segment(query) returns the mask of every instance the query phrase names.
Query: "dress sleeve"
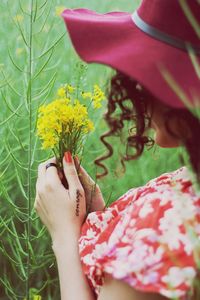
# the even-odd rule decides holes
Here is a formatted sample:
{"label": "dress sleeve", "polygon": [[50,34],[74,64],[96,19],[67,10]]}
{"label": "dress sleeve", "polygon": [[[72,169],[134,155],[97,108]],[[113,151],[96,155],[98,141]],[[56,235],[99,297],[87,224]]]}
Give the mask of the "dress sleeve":
{"label": "dress sleeve", "polygon": [[83,269],[96,293],[97,296],[103,283],[105,274],[109,274],[114,278],[125,282],[133,288],[142,292],[150,292],[157,293],[171,299],[185,300],[189,299],[196,283],[199,263],[196,259],[199,257],[200,219],[199,206],[200,208],[200,198],[194,196],[189,188],[183,190],[183,184],[175,183],[165,176],[155,182],[152,182],[144,187],[139,188],[127,194],[112,205],[103,212],[95,212],[90,215],[83,229],[83,234],[80,240],[80,253]]}
{"label": "dress sleeve", "polygon": [[159,205],[163,200],[156,198],[152,201],[144,201],[140,200],[136,201],[135,205],[128,207],[118,220],[117,224],[107,240],[102,243],[97,244],[101,254],[97,255],[96,264],[98,271],[103,277],[106,272],[114,278],[125,282],[135,289],[140,291],[157,293],[171,299],[189,299],[188,296],[192,291],[197,273],[197,265],[194,258],[194,246],[186,228],[183,223],[183,219],[175,208],[172,206],[170,201]]}

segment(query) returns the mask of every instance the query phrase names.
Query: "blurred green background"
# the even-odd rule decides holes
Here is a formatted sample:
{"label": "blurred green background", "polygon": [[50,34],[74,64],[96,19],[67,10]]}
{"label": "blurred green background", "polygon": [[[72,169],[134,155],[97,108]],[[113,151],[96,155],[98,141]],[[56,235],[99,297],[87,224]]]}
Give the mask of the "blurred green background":
{"label": "blurred green background", "polygon": [[[34,299],[32,295],[41,295],[43,299],[60,299],[55,261],[51,248],[51,242],[48,234],[35,214],[33,207],[38,164],[53,154],[49,152],[42,150],[40,142],[35,136],[35,127],[38,107],[43,103],[53,100],[57,89],[62,83],[69,83],[76,84],[78,76],[77,65],[79,59],[73,49],[65,30],[65,24],[58,14],[65,8],[72,8],[85,7],[101,12],[121,10],[131,12],[135,9],[140,1],[130,1],[126,0],[106,1],[93,0],[89,1],[77,0],[72,1],[62,0],[42,1],[12,0],[0,0],[0,37],[1,41],[0,54],[0,89],[1,93],[0,126],[1,145],[0,150],[0,268],[0,299]],[[130,188],[145,184],[148,180],[157,176],[162,173],[176,169],[180,166],[179,155],[181,150],[171,149],[160,149],[156,146],[152,149],[145,152],[139,160],[127,163],[126,175],[121,173],[119,161],[119,152],[123,151],[123,145],[113,137],[112,142],[115,149],[114,155],[106,163],[110,172],[108,176],[98,182],[101,188],[106,202],[115,200]],[[85,146],[83,165],[91,176],[95,177],[96,169],[93,160],[103,154],[105,150],[99,139],[100,135],[108,129],[102,117],[107,105],[95,116],[95,124],[96,130],[89,137]],[[88,66],[88,70],[82,83],[83,88],[90,90],[95,82],[105,90],[109,79],[113,71],[107,67],[93,64]]]}

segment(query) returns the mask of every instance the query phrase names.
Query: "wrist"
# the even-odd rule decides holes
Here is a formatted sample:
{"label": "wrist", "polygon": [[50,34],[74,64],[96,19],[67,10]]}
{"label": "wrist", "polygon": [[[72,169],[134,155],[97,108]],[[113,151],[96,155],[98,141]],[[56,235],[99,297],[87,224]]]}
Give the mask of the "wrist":
{"label": "wrist", "polygon": [[65,223],[67,222],[60,224],[58,224],[55,226],[50,230],[50,234],[53,242],[55,240],[61,241],[64,239],[70,239],[74,237],[79,237],[81,232],[81,226],[79,226],[79,224],[72,223],[69,222]]}
{"label": "wrist", "polygon": [[54,254],[62,252],[71,251],[71,248],[73,252],[73,249],[78,246],[78,241],[80,237],[80,230],[67,230],[63,232],[59,232],[53,235],[52,236],[52,247]]}

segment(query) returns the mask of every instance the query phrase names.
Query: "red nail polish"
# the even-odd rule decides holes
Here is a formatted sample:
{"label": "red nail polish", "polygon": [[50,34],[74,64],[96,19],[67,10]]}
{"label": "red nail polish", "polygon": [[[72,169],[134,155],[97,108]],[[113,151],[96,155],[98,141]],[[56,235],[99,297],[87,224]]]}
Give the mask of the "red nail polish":
{"label": "red nail polish", "polygon": [[70,152],[68,151],[69,152],[65,152],[64,157],[65,155],[65,161],[68,163],[72,163],[72,156]]}

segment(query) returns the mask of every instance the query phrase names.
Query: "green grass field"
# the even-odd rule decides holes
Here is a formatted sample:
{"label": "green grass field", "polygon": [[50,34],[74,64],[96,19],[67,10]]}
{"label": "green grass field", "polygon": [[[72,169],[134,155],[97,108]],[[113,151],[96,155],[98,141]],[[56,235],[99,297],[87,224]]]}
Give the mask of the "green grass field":
{"label": "green grass field", "polygon": [[[23,0],[10,1],[0,0],[0,36],[1,40],[0,55],[0,86],[1,90],[0,131],[1,142],[0,149],[0,268],[0,300],[13,299],[35,299],[31,295],[41,295],[44,300],[60,299],[55,261],[51,248],[51,242],[48,234],[35,214],[33,207],[38,164],[53,154],[49,152],[42,150],[40,142],[35,136],[36,130],[37,109],[41,104],[52,100],[59,85],[68,82],[76,85],[77,77],[76,65],[79,59],[75,53],[65,31],[64,21],[56,13],[63,7],[73,8],[85,7],[102,12],[117,10],[133,11],[139,1],[118,0],[112,1],[54,0],[50,1],[34,0],[31,14],[31,1]],[[98,182],[102,190],[105,200],[113,201],[129,189],[143,184],[161,173],[173,170],[180,166],[179,157],[179,151],[155,148],[146,152],[139,160],[128,163],[126,174],[121,175],[118,153],[123,150],[123,145],[115,139],[115,155],[106,163],[110,171],[110,175]],[[96,157],[104,153],[105,149],[98,138],[107,128],[102,118],[105,107],[95,116],[95,124],[96,130],[89,136],[84,153],[83,165],[94,178],[96,171],[93,161]],[[107,66],[89,65],[83,85],[88,91],[95,82],[105,89],[112,72]],[[32,15],[32,22],[29,21]]]}

